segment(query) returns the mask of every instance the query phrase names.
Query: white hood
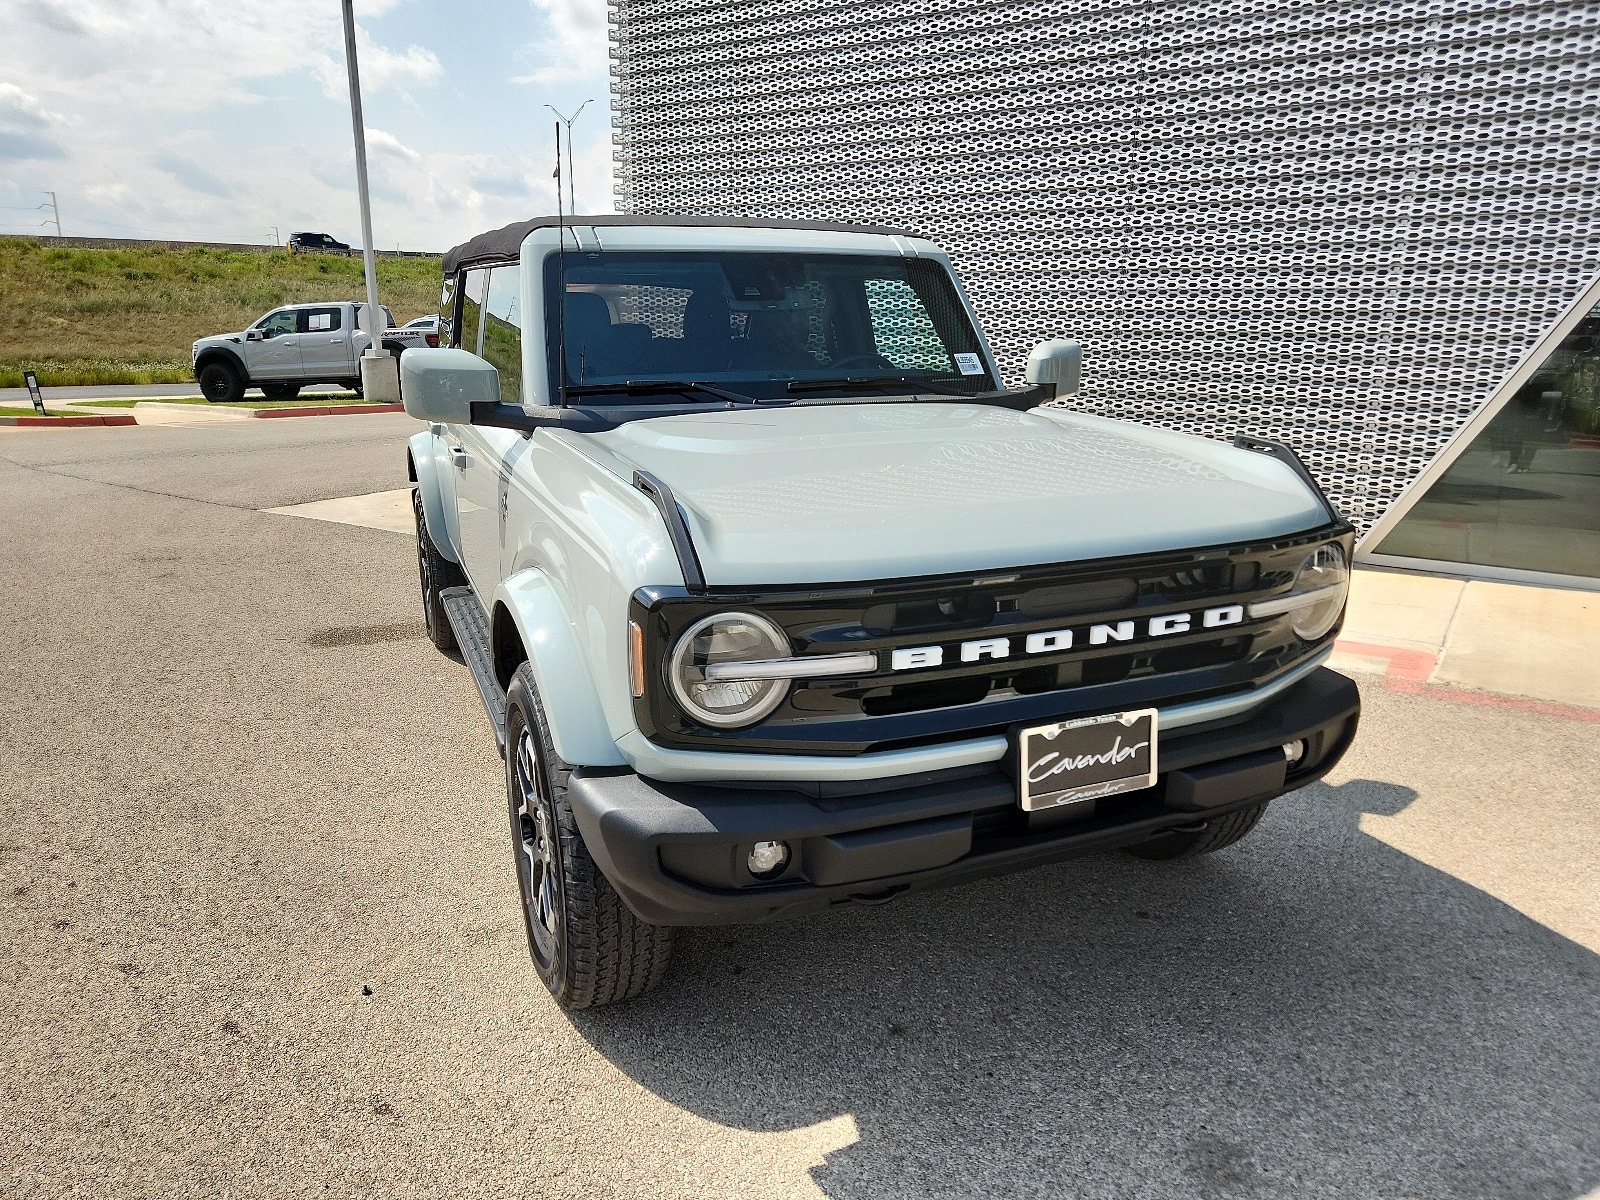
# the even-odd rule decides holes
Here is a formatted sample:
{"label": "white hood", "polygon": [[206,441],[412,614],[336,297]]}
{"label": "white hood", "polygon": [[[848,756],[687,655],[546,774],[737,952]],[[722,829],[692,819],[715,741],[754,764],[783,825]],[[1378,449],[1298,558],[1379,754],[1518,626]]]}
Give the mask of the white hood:
{"label": "white hood", "polygon": [[967,403],[922,401],[720,411],[635,421],[607,433],[564,436],[626,478],[637,467],[665,480],[684,507],[708,583],[716,585],[831,583],[1007,568],[1206,546],[1287,535],[1326,523],[1327,513],[1294,471],[1280,461],[1217,441],[1054,409],[1021,412]]}

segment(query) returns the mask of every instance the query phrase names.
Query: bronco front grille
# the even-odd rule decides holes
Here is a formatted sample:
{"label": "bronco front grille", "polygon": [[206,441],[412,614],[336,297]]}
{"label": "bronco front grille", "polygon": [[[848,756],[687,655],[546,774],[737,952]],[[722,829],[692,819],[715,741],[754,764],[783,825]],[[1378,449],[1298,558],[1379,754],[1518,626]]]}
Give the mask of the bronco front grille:
{"label": "bronco front grille", "polygon": [[[694,595],[672,588],[645,588],[634,596],[630,614],[643,630],[651,684],[634,707],[644,735],[664,747],[848,754],[1003,732],[1015,724],[1174,702],[1254,686],[1301,661],[1315,649],[1296,638],[1284,617],[1248,620],[1248,604],[1289,588],[1310,544],[1350,536],[1342,524],[1273,542],[988,573],[822,588],[717,589]],[[796,655],[872,651],[878,667],[864,676],[796,681],[783,705],[757,725],[741,730],[713,730],[694,724],[673,704],[660,680],[659,666],[682,631],[706,615],[732,609],[760,612],[785,630]]]}

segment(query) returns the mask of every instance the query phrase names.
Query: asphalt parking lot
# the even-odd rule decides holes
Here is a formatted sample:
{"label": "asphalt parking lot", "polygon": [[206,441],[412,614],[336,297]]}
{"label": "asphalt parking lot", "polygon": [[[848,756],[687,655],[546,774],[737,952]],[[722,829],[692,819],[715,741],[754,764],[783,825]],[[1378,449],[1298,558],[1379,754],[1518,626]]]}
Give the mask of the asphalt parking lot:
{"label": "asphalt parking lot", "polygon": [[4,1196],[349,1195],[620,1197],[1398,1197],[1576,1200],[1600,1189],[1600,725],[1511,705],[1469,704],[1369,687],[1362,737],[1331,779],[1278,802],[1254,835],[1222,855],[1174,867],[1111,855],[801,923],[685,932],[665,988],[627,1007],[569,1017],[545,998],[527,960],[509,854],[499,761],[466,668],[434,651],[421,632],[412,541],[397,534],[258,510],[404,486],[403,415],[0,434],[0,510],[7,528],[0,714],[0,1190]]}

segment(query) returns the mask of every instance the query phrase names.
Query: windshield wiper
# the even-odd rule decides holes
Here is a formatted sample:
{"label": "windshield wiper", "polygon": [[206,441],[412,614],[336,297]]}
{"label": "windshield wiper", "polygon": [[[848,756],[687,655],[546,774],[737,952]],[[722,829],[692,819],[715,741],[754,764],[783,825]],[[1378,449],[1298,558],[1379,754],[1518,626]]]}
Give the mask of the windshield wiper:
{"label": "windshield wiper", "polygon": [[853,388],[912,388],[922,391],[943,395],[970,397],[972,393],[935,384],[926,379],[908,376],[867,376],[827,379],[815,379],[793,380],[787,384],[787,390],[792,393],[802,391]]}
{"label": "windshield wiper", "polygon": [[703,394],[713,396],[729,403],[744,405],[755,405],[760,403],[756,398],[701,382],[668,380],[630,380],[619,383],[568,385],[565,394],[580,396],[619,393],[631,396],[682,395]]}

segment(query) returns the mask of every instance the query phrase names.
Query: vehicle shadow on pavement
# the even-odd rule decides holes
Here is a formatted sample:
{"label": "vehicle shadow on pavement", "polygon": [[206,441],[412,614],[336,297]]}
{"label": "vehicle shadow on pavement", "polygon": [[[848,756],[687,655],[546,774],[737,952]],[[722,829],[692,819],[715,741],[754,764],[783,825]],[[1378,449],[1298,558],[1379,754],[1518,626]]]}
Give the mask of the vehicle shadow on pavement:
{"label": "vehicle shadow on pavement", "polygon": [[1073,1195],[1087,1197],[1420,1196],[1574,1200],[1600,1183],[1600,956],[1530,920],[1495,898],[1361,833],[1361,814],[1397,814],[1415,794],[1392,784],[1355,779],[1336,788],[1319,784],[1277,801],[1256,832],[1235,848],[1198,861],[1164,865],[1105,855],[868,909],[764,926],[684,931],[674,969],[661,993],[615,1009],[575,1015],[575,1026],[619,1068],[661,1097],[711,1121],[754,1131],[789,1131],[850,1114],[860,1135],[810,1172],[828,1197]]}

